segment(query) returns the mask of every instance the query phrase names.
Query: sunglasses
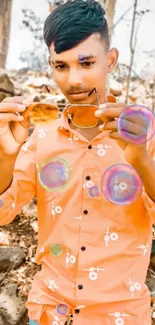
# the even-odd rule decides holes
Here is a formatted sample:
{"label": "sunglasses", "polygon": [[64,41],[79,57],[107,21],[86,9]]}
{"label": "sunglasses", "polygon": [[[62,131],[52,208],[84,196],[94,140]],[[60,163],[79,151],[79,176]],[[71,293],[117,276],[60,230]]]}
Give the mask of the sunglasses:
{"label": "sunglasses", "polygon": [[99,118],[95,116],[95,111],[100,108],[99,107],[100,103],[97,89],[95,88],[94,87],[88,95],[89,96],[95,91],[97,103],[97,105],[85,104],[68,104],[66,108],[68,116],[68,117],[73,124],[75,126],[79,128],[91,128],[96,127],[99,121]]}

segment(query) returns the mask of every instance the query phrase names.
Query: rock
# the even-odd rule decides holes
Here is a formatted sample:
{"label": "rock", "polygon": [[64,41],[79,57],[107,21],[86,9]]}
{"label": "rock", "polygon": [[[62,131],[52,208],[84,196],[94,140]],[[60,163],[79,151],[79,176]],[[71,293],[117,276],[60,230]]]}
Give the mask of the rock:
{"label": "rock", "polygon": [[112,80],[109,80],[109,84],[110,92],[113,96],[120,96],[122,95],[123,85],[115,80],[114,79],[110,79]]}
{"label": "rock", "polygon": [[21,300],[17,296],[17,285],[15,284],[9,284],[4,287],[2,292],[0,294],[0,325],[17,325],[23,317],[26,311],[26,309]]}
{"label": "rock", "polygon": [[25,259],[25,253],[22,248],[21,248],[17,246],[8,247],[6,246],[1,246],[0,249],[0,272],[3,272],[8,270],[8,268],[11,269],[13,269],[17,267],[18,266],[20,266]]}
{"label": "rock", "polygon": [[9,94],[13,96],[14,92],[14,86],[10,79],[9,78],[5,70],[0,68],[0,92]]}
{"label": "rock", "polygon": [[45,77],[35,77],[37,78],[30,77],[26,83],[24,84],[26,85],[33,88],[40,88],[44,85],[49,86],[55,86],[55,84],[54,80],[50,80],[49,78]]}
{"label": "rock", "polygon": [[0,231],[0,246],[5,246],[9,245],[9,235],[6,233],[2,231]]}
{"label": "rock", "polygon": [[34,220],[31,224],[31,228],[32,227],[35,233],[38,233],[38,223],[36,219],[35,222]]}

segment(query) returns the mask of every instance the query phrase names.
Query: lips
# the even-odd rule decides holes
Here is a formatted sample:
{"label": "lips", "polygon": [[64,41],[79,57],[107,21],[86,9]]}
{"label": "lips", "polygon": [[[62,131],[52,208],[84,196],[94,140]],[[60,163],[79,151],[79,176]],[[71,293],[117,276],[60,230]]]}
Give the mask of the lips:
{"label": "lips", "polygon": [[88,94],[90,92],[86,91],[88,92],[73,93],[71,93],[68,95],[74,99],[80,99],[85,98]]}

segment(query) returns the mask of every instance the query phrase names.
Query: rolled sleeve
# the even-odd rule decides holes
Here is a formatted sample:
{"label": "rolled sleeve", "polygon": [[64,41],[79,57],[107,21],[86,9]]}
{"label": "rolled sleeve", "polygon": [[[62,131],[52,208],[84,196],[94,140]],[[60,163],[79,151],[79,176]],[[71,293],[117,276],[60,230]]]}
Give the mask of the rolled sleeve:
{"label": "rolled sleeve", "polygon": [[35,194],[35,185],[36,163],[36,146],[37,132],[36,127],[32,134],[23,145],[20,150],[15,163],[12,182],[8,188],[4,193],[0,195],[0,226],[6,225],[10,223],[21,211],[23,206],[29,203]]}

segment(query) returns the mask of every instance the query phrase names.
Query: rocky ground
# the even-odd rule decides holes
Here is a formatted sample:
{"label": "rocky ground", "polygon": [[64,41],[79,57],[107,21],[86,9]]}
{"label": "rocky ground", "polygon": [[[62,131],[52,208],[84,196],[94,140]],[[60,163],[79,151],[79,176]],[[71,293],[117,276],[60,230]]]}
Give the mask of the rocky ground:
{"label": "rocky ground", "polygon": [[[35,197],[28,205],[24,207],[20,215],[16,216],[15,220],[10,224],[4,227],[0,227],[0,325],[27,325],[28,321],[27,312],[24,305],[27,299],[27,296],[30,289],[33,278],[40,266],[36,265],[34,257],[37,247],[37,235],[38,231],[36,207]],[[32,95],[35,101],[48,102],[59,105],[59,116],[65,104],[65,99],[61,93],[57,88],[51,77],[46,73],[45,74],[35,73],[31,71],[7,72],[0,69],[0,101],[7,96],[22,95]],[[154,105],[154,96],[152,83],[137,79],[132,82],[129,102],[133,103],[138,102],[143,103],[153,109]],[[146,280],[146,284],[150,290],[151,296],[150,307],[152,312],[152,316],[155,320],[155,242],[153,242],[152,253],[150,257],[150,263]],[[124,101],[125,97],[125,88],[124,83],[121,78],[119,80],[114,76],[109,85],[109,89],[110,93],[118,97],[119,101]],[[35,124],[39,122],[45,123],[54,118],[51,110],[37,110],[31,115],[31,132]],[[152,325],[155,324],[152,317]],[[155,240],[155,229],[153,234]],[[50,94],[47,89],[47,85],[50,92]]]}

